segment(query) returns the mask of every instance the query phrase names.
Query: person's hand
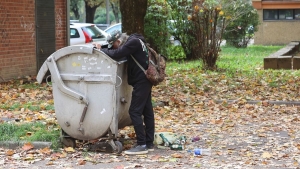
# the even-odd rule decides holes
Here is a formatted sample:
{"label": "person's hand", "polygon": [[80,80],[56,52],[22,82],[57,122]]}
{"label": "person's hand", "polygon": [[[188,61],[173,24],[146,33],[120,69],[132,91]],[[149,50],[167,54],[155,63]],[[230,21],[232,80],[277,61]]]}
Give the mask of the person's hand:
{"label": "person's hand", "polygon": [[99,49],[101,49],[101,45],[97,43],[93,43],[94,48]]}

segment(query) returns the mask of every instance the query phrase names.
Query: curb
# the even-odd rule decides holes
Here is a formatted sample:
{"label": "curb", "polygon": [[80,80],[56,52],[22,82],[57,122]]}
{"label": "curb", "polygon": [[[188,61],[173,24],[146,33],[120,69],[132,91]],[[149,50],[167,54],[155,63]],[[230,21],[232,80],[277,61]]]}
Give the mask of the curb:
{"label": "curb", "polygon": [[[0,147],[5,148],[12,149],[16,149],[22,147],[25,143],[29,143],[25,141],[19,141],[21,142],[15,141],[3,141],[1,142],[0,143]],[[42,149],[46,147],[51,147],[52,143],[50,142],[42,142],[37,141],[33,142],[29,142],[33,145],[34,149]]]}
{"label": "curb", "polygon": [[[246,103],[251,104],[257,104],[265,102],[269,104],[282,105],[282,104],[291,105],[300,105],[300,102],[298,101],[271,101],[265,100],[267,101],[255,100],[247,100]],[[221,103],[225,102],[229,103],[233,103],[241,101],[242,100],[215,100],[216,103]]]}
{"label": "curb", "polygon": [[[259,100],[246,100],[245,103],[250,104],[258,104],[265,103],[277,105],[290,105],[288,106],[295,105],[300,105],[300,101],[273,101],[267,100],[263,101]],[[233,103],[237,103],[243,100],[212,100],[216,103],[218,104],[220,103],[224,103],[222,102],[231,104]],[[152,106],[155,107],[163,107],[167,105],[163,102],[160,101],[156,103]],[[208,102],[210,100],[201,100],[204,102]]]}

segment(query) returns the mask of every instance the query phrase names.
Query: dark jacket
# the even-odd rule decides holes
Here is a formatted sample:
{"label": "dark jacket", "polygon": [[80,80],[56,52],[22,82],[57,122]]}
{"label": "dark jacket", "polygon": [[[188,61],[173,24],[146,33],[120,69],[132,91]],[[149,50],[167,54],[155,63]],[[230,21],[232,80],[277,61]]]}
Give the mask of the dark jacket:
{"label": "dark jacket", "polygon": [[142,35],[138,34],[133,34],[128,37],[128,38],[127,42],[123,45],[121,46],[117,49],[107,49],[105,48],[101,49],[102,51],[113,59],[118,60],[126,56],[128,67],[127,65],[128,80],[128,84],[132,85],[139,81],[148,81],[148,80],[145,75],[145,74],[142,70],[135,62],[131,57],[131,55],[135,58],[144,69],[147,70],[148,66],[148,60],[147,53],[145,47],[143,49],[142,43],[139,41],[141,40],[145,43],[146,43],[144,38]]}

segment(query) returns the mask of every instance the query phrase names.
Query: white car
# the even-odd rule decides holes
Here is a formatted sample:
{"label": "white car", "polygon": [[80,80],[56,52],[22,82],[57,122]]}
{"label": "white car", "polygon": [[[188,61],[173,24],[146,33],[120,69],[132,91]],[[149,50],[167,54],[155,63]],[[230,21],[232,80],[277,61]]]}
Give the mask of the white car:
{"label": "white car", "polygon": [[118,24],[115,24],[111,26],[104,30],[106,33],[110,34],[115,30],[120,30],[118,31],[122,32],[122,24],[120,23],[116,23]]}
{"label": "white car", "polygon": [[98,28],[95,24],[85,23],[71,23],[70,26],[70,45],[76,45],[89,43],[96,42],[102,45],[108,44],[107,43],[107,38],[108,34],[102,30]]}

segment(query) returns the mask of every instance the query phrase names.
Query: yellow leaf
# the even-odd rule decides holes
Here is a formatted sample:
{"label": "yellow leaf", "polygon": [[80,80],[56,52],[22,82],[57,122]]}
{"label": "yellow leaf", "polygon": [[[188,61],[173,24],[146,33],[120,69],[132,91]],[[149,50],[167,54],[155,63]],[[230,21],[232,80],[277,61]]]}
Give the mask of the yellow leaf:
{"label": "yellow leaf", "polygon": [[34,160],[34,155],[32,154],[27,154],[25,158],[23,160],[27,161],[28,160]]}
{"label": "yellow leaf", "polygon": [[26,119],[26,121],[32,121],[32,117],[30,116],[28,116],[24,119]]}
{"label": "yellow leaf", "polygon": [[272,156],[269,152],[265,152],[262,154],[262,158],[271,158]]}
{"label": "yellow leaf", "polygon": [[75,152],[74,148],[72,147],[66,147],[65,150],[67,152]]}
{"label": "yellow leaf", "polygon": [[28,136],[28,137],[32,135],[32,132],[28,132],[27,131],[26,136]]}
{"label": "yellow leaf", "polygon": [[253,156],[252,155],[252,153],[251,152],[247,152],[246,156],[247,155],[249,157]]}

